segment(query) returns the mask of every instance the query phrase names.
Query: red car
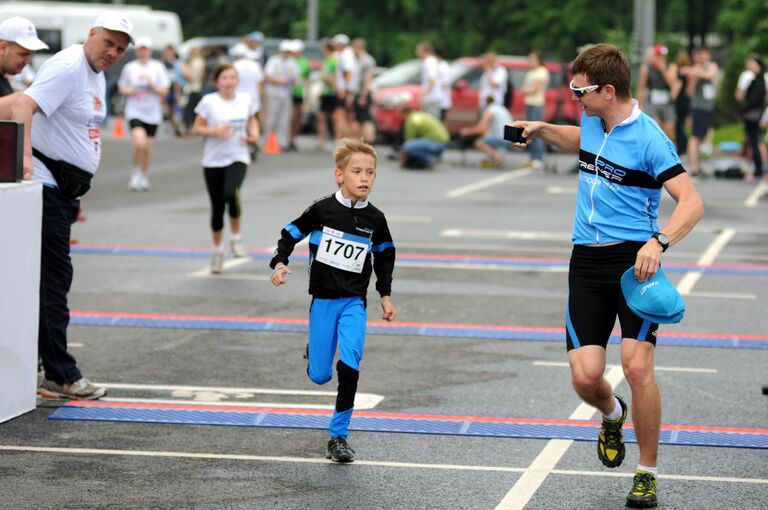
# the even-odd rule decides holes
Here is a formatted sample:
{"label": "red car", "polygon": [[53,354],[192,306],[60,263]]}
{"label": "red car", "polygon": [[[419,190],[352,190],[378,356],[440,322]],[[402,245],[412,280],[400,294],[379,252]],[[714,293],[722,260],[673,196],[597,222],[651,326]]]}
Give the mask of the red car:
{"label": "red car", "polygon": [[[373,99],[373,112],[378,131],[383,137],[394,137],[399,133],[402,123],[399,106],[404,103],[418,109],[421,103],[421,60],[413,60],[398,65],[381,75],[382,80],[375,84]],[[480,116],[479,93],[479,84],[483,71],[483,59],[479,57],[461,57],[451,64],[452,107],[447,114],[445,123],[452,136],[458,136],[459,129],[477,122]],[[579,108],[571,99],[571,93],[568,86],[567,64],[548,61],[544,62],[550,73],[550,83],[546,93],[546,102],[544,114],[544,121],[564,124],[578,124],[580,116]],[[525,115],[524,95],[520,91],[526,73],[531,67],[526,57],[500,55],[496,61],[508,69],[511,93],[506,94],[510,101],[508,105],[514,119],[523,119]]]}

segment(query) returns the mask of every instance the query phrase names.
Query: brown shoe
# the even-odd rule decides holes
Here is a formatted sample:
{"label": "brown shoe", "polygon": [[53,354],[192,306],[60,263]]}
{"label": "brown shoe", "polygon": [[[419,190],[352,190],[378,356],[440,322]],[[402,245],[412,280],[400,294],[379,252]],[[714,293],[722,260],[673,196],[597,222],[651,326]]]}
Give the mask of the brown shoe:
{"label": "brown shoe", "polygon": [[104,387],[97,386],[84,378],[81,379],[71,384],[66,384],[60,385],[50,380],[44,379],[38,390],[38,395],[42,398],[60,398],[64,399],[66,398],[80,400],[95,400],[101,398],[106,395],[107,391]]}

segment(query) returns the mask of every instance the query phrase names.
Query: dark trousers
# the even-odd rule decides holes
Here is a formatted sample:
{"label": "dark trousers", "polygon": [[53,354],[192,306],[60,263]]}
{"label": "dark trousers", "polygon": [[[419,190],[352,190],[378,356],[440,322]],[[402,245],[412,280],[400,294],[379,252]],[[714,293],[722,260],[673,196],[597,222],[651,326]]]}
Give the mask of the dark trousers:
{"label": "dark trousers", "polygon": [[744,121],[746,135],[750,146],[755,167],[754,172],[754,177],[759,177],[763,175],[763,163],[759,148],[760,136],[760,127],[758,121],[748,121]]}
{"label": "dark trousers", "polygon": [[241,217],[241,207],[239,195],[239,190],[243,183],[247,168],[244,162],[235,162],[226,167],[204,167],[204,176],[211,203],[211,228],[213,232],[221,231],[224,226],[225,209],[228,207],[230,218],[237,218]]}
{"label": "dark trousers", "polygon": [[67,329],[69,322],[69,310],[67,304],[67,296],[70,289],[73,275],[73,268],[70,257],[70,246],[71,224],[76,220],[79,208],[79,201],[65,196],[57,189],[43,186],[43,205],[41,251],[40,298],[38,349],[47,378],[59,384],[70,384],[79,380],[82,376],[76,364],[76,359],[67,352]]}

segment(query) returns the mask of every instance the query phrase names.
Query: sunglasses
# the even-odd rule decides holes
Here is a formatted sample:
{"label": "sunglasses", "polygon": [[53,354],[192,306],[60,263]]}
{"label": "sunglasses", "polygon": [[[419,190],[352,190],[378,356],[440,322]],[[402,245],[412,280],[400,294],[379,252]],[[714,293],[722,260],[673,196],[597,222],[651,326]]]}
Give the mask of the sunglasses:
{"label": "sunglasses", "polygon": [[578,98],[580,98],[587,94],[597,90],[602,86],[600,85],[592,85],[584,87],[574,87],[573,80],[570,81],[569,87],[572,93]]}

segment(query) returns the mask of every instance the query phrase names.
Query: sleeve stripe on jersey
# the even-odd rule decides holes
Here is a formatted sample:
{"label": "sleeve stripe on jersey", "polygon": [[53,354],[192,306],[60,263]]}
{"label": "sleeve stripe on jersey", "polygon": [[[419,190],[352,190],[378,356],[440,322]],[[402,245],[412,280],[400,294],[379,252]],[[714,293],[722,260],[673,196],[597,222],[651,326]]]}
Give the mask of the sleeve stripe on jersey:
{"label": "sleeve stripe on jersey", "polygon": [[686,172],[682,165],[678,164],[660,173],[657,179],[661,184],[681,174]]}
{"label": "sleeve stripe on jersey", "polygon": [[292,237],[298,241],[300,241],[306,237],[306,234],[303,234],[294,224],[290,223],[285,226],[284,228]]}
{"label": "sleeve stripe on jersey", "polygon": [[395,248],[395,246],[393,242],[385,242],[378,245],[372,247],[372,251],[375,253],[383,252],[385,250],[391,248]]}

